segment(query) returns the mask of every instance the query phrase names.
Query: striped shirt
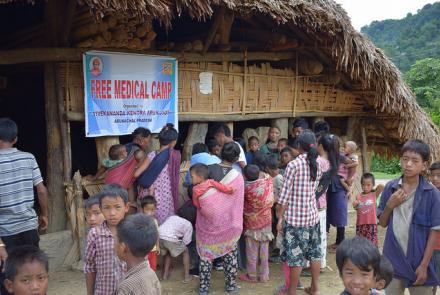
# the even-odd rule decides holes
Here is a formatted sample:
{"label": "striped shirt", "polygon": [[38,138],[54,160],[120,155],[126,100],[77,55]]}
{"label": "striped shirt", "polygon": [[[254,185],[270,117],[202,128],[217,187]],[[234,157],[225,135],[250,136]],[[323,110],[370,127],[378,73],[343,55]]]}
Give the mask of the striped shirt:
{"label": "striped shirt", "polygon": [[284,181],[278,201],[279,204],[288,206],[284,214],[285,221],[289,224],[295,227],[307,227],[316,225],[319,221],[318,211],[315,196],[315,192],[322,174],[322,168],[318,161],[317,166],[318,167],[316,180],[312,181],[310,177],[310,169],[308,163],[306,154],[301,154],[287,165],[284,177]]}
{"label": "striped shirt", "polygon": [[161,295],[161,286],[156,274],[150,267],[148,261],[145,261],[141,263],[128,270],[124,278],[119,285],[117,291],[117,295]]}
{"label": "striped shirt", "polygon": [[6,149],[0,149],[0,237],[15,235],[26,231],[38,229],[38,219],[34,207],[34,192],[33,188],[43,181],[37,162],[32,154],[20,151],[15,148],[10,148]]}

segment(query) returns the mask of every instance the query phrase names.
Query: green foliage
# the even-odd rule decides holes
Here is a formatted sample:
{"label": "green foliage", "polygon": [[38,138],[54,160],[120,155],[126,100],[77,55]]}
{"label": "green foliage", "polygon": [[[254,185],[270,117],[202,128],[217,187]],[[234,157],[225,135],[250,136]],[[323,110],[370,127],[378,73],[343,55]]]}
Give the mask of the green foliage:
{"label": "green foliage", "polygon": [[405,75],[405,79],[412,89],[417,98],[419,105],[423,107],[431,117],[435,124],[440,127],[440,58],[425,58],[427,59],[420,60],[415,63]]}
{"label": "green foliage", "polygon": [[404,18],[400,20],[393,20],[375,21],[361,29],[362,32],[369,36],[376,45],[384,50],[385,52],[402,72],[406,72],[417,61],[429,57],[440,57],[440,20],[440,2],[425,5],[416,15],[409,14]]}
{"label": "green foliage", "polygon": [[387,159],[376,154],[373,154],[371,164],[371,171],[376,172],[380,172],[388,174],[397,174],[401,172],[400,162],[398,158],[394,157],[391,159]]}

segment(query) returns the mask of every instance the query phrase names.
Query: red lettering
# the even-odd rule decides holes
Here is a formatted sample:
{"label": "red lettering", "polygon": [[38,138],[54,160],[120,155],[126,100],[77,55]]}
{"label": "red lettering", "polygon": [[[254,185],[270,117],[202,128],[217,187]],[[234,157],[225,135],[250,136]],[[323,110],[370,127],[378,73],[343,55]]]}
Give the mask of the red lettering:
{"label": "red lettering", "polygon": [[121,90],[121,81],[119,80],[115,80],[115,98],[120,98],[121,94],[120,92]]}
{"label": "red lettering", "polygon": [[95,88],[95,84],[96,80],[92,80],[90,81],[91,83],[91,88],[90,92],[91,92],[92,99],[96,97]]}
{"label": "red lettering", "polygon": [[124,99],[126,98],[127,85],[127,81],[126,80],[122,80],[121,85],[122,83],[121,87],[121,91],[122,93],[121,98]]}
{"label": "red lettering", "polygon": [[153,100],[154,99],[156,98],[155,87],[156,89],[156,81],[153,81],[152,84],[151,91]]}
{"label": "red lettering", "polygon": [[167,82],[168,90],[167,94],[167,98],[170,99],[172,90],[172,86],[171,82]]}
{"label": "red lettering", "polygon": [[140,94],[139,96],[139,81],[136,80],[135,82],[135,86],[134,89],[135,87],[134,94],[135,98],[139,98]]}

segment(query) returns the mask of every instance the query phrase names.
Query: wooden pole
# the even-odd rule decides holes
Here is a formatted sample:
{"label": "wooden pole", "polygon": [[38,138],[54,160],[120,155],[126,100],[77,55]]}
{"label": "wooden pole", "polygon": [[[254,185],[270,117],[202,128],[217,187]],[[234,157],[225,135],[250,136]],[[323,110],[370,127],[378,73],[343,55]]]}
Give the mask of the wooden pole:
{"label": "wooden pole", "polygon": [[362,155],[363,173],[369,172],[370,171],[369,167],[368,158],[368,151],[367,140],[366,131],[365,127],[361,127],[362,145]]}
{"label": "wooden pole", "polygon": [[299,53],[295,52],[295,61],[296,59],[295,66],[295,85],[294,94],[293,111],[293,117],[297,116],[296,115],[296,108],[298,96],[298,74],[299,76],[298,67],[298,54]]}
{"label": "wooden pole", "polygon": [[247,99],[247,72],[248,68],[247,59],[247,50],[245,50],[244,53],[244,67],[243,86],[243,96],[241,108],[242,110],[242,115],[245,115],[245,111]]}
{"label": "wooden pole", "polygon": [[205,142],[205,138],[208,130],[208,123],[198,123],[192,122],[194,123],[190,123],[188,134],[186,138],[184,143],[182,159],[186,161],[190,160],[192,151],[192,148],[195,143],[203,143]]}
{"label": "wooden pole", "polygon": [[216,34],[224,16],[225,10],[224,6],[220,7],[217,13],[215,14],[213,22],[209,30],[206,38],[204,43],[203,54],[205,54],[208,50],[213,41]]}

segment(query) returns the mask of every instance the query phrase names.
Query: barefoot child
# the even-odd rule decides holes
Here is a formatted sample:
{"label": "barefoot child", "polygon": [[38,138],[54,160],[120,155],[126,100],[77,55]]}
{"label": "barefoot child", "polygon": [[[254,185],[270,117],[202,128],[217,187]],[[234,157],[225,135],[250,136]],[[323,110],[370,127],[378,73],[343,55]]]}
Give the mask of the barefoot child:
{"label": "barefoot child", "polygon": [[[244,233],[246,246],[247,268],[247,273],[240,276],[240,280],[251,282],[267,282],[269,279],[269,242],[273,239],[272,226],[272,214],[271,210],[273,205],[273,186],[272,179],[268,174],[261,172],[257,165],[247,165],[244,169],[244,175],[246,180],[245,185],[244,222]],[[260,272],[257,277],[257,268],[260,264]]]}
{"label": "barefoot child", "polygon": [[100,203],[100,207],[105,220],[101,225],[91,229],[87,237],[87,244],[85,254],[85,262],[84,271],[86,275],[86,286],[88,295],[103,295],[114,294],[118,285],[126,270],[126,266],[125,262],[120,261],[114,251],[114,241],[116,234],[116,227],[128,211],[128,195],[127,191],[118,185],[106,185],[103,190],[99,193]]}
{"label": "barefoot child", "polygon": [[161,295],[161,289],[160,283],[154,271],[150,268],[149,264],[144,258],[154,246],[158,238],[158,233],[155,220],[151,217],[140,214],[129,215],[117,225],[117,234],[115,240],[115,251],[120,260],[124,261],[127,265],[127,272],[123,280],[119,283],[116,294],[119,295]]}
{"label": "barefoot child", "polygon": [[370,295],[371,289],[376,286],[376,279],[380,271],[380,264],[381,258],[377,247],[368,240],[362,237],[356,237],[351,239],[347,239],[342,242],[337,249],[336,254],[336,263],[345,288],[341,295]]}
{"label": "barefoot child", "polygon": [[373,189],[375,184],[375,180],[374,176],[370,173],[364,173],[361,179],[362,193],[359,194],[353,202],[353,208],[357,211],[356,232],[356,236],[364,237],[370,240],[374,245],[378,246],[378,232],[377,228],[376,207],[376,200],[377,196]]}
{"label": "barefoot child", "polygon": [[322,168],[317,161],[318,153],[316,146],[316,140],[314,134],[310,132],[304,131],[298,135],[299,149],[301,153],[296,159],[290,162],[287,166],[284,177],[284,182],[278,202],[280,205],[278,214],[279,220],[277,226],[277,230],[284,233],[283,245],[285,250],[283,253],[283,261],[287,262],[290,269],[290,285],[288,290],[288,294],[293,295],[297,294],[296,289],[298,283],[304,260],[310,261],[310,268],[312,280],[311,287],[306,290],[310,294],[319,294],[318,287],[318,281],[320,270],[321,248],[319,216],[316,201],[315,192],[322,174]]}
{"label": "barefoot child", "polygon": [[185,206],[178,211],[178,215],[174,215],[167,218],[163,224],[159,228],[159,236],[160,252],[163,257],[164,255],[164,264],[162,271],[161,279],[166,280],[170,277],[171,273],[170,267],[171,263],[171,257],[175,258],[182,254],[183,258],[183,266],[184,274],[182,282],[185,284],[191,281],[193,277],[189,274],[190,264],[189,252],[187,246],[191,243],[193,231],[193,225],[195,222],[196,211],[195,207]]}
{"label": "barefoot child", "polygon": [[395,273],[392,281],[386,290],[387,294],[396,295],[403,295],[407,287],[412,294],[431,294],[434,286],[438,285],[438,280],[435,271],[434,259],[431,259],[436,242],[436,236],[440,227],[440,192],[423,177],[422,173],[428,169],[428,162],[430,158],[430,147],[421,140],[409,140],[402,147],[400,160],[403,176],[397,179],[388,182],[383,191],[378,211],[380,225],[387,228],[383,250],[383,254],[391,261]]}
{"label": "barefoot child", "polygon": [[[156,216],[157,203],[154,197],[152,196],[145,196],[141,201],[141,206],[142,212],[144,215],[152,217],[154,220],[158,231],[159,228],[157,220],[155,216]],[[149,252],[147,258],[149,262],[151,268],[155,271],[157,270],[157,256],[159,253],[159,238],[157,238],[156,243],[152,250],[150,251]]]}
{"label": "barefoot child", "polygon": [[101,211],[99,203],[100,202],[99,197],[99,195],[95,195],[91,197],[90,197],[84,201],[84,206],[86,213],[86,221],[89,228],[90,229],[101,225],[104,221],[104,217]]}
{"label": "barefoot child", "polygon": [[26,295],[30,294],[37,295],[45,295],[48,289],[49,267],[49,263],[47,255],[36,247],[34,246],[27,245],[25,246],[18,246],[11,251],[6,261],[4,272],[5,278],[4,284],[6,289],[10,294],[19,295]]}

